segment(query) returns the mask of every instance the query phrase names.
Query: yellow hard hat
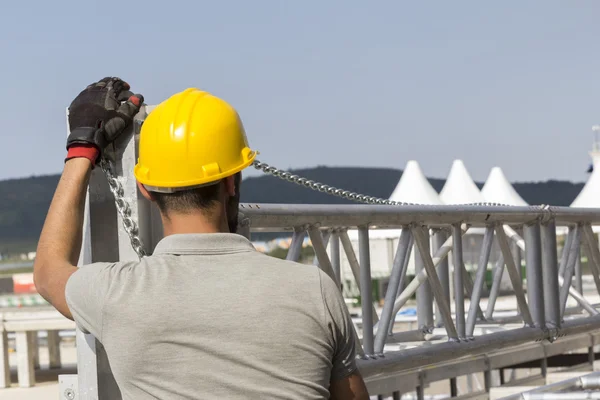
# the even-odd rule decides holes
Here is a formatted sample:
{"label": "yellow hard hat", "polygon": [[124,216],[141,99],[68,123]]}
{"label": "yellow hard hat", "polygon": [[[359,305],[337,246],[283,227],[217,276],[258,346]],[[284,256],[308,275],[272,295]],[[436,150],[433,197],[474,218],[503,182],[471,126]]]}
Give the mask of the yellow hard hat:
{"label": "yellow hard hat", "polygon": [[153,109],[143,123],[139,140],[139,155],[138,162],[134,169],[135,178],[150,190],[168,192],[215,183],[242,170],[252,164],[257,153],[249,148],[243,125],[235,109],[223,100],[199,89],[191,88],[174,95]]}

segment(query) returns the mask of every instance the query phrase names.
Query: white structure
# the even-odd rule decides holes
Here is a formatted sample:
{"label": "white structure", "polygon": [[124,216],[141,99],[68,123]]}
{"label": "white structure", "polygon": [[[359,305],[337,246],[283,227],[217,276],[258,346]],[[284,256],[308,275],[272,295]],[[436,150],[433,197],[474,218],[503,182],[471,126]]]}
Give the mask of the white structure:
{"label": "white structure", "polygon": [[443,204],[438,194],[428,181],[421,169],[417,161],[412,160],[407,163],[401,178],[391,195],[389,199],[394,201],[430,205],[439,205]]}
{"label": "white structure", "polygon": [[[437,205],[443,204],[436,191],[431,185],[425,176],[417,161],[412,160],[407,163],[403,173],[398,183],[389,198],[391,200],[416,204]],[[371,272],[373,278],[389,276],[391,271],[394,257],[401,231],[398,229],[383,229],[379,230],[370,230],[370,236]],[[342,277],[352,280],[352,273],[345,254],[342,252],[341,261]],[[352,242],[355,252],[358,258],[358,231],[349,229],[348,234]],[[414,272],[414,252],[412,252],[408,267],[409,274]]]}
{"label": "white structure", "polygon": [[[589,153],[592,159],[593,170],[582,190],[572,203],[570,207],[591,208],[595,208],[600,207],[600,143],[598,139],[598,135],[600,132],[600,126],[597,125],[592,127],[595,137],[592,151]],[[593,226],[593,230],[597,233],[600,232],[600,226]]]}
{"label": "white structure", "polygon": [[455,160],[452,165],[451,169],[445,184],[439,196],[441,200],[444,204],[463,204],[480,203],[484,202],[484,198],[480,191],[474,182],[471,176],[467,170],[462,160]]}
{"label": "white structure", "polygon": [[481,191],[481,193],[486,202],[503,204],[515,206],[528,206],[527,202],[517,193],[504,174],[500,167],[493,167]]}
{"label": "white structure", "polygon": [[587,208],[592,207],[600,207],[600,151],[594,149],[590,154],[593,161],[593,171],[584,187],[571,205],[571,207],[583,207]]}

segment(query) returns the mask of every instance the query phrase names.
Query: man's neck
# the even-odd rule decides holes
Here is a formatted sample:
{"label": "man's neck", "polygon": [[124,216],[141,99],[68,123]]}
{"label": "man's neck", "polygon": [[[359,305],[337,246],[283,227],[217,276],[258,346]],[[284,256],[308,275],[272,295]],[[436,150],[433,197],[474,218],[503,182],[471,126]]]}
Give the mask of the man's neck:
{"label": "man's neck", "polygon": [[207,217],[202,214],[197,214],[170,214],[168,217],[162,216],[163,228],[163,234],[166,236],[177,234],[208,233],[229,233],[229,229],[226,223],[220,215],[214,215],[213,218]]}

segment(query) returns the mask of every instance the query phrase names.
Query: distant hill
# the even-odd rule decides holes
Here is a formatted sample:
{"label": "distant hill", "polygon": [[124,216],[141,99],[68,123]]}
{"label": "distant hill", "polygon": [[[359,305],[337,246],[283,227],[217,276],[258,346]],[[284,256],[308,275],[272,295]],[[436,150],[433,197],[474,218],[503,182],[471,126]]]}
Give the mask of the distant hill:
{"label": "distant hill", "polygon": [[[15,253],[34,250],[52,197],[59,178],[58,174],[0,181],[0,253]],[[306,178],[355,192],[383,198],[389,197],[402,174],[402,170],[381,168],[331,167],[321,166],[314,168],[290,171]],[[251,177],[244,180],[241,197],[242,202],[255,203],[345,204],[351,204],[351,201],[335,197],[284,181],[272,176],[265,175],[258,177]],[[547,204],[559,206],[569,206],[582,188],[584,184],[550,180],[546,182],[522,183],[514,184],[516,191],[530,204]],[[440,191],[445,181],[441,179],[430,179],[431,184],[436,190]]]}

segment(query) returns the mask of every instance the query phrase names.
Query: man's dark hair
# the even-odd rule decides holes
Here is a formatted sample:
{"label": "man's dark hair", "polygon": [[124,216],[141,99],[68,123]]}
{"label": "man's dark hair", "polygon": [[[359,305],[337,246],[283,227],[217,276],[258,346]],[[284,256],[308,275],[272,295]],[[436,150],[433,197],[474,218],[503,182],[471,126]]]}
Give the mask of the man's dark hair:
{"label": "man's dark hair", "polygon": [[[166,214],[170,211],[178,213],[186,213],[195,210],[207,211],[217,203],[222,189],[221,180],[215,184],[187,190],[178,191],[171,193],[167,193],[153,192],[152,195],[157,205],[162,212]],[[235,190],[238,192],[242,174],[238,173],[234,175]]]}

